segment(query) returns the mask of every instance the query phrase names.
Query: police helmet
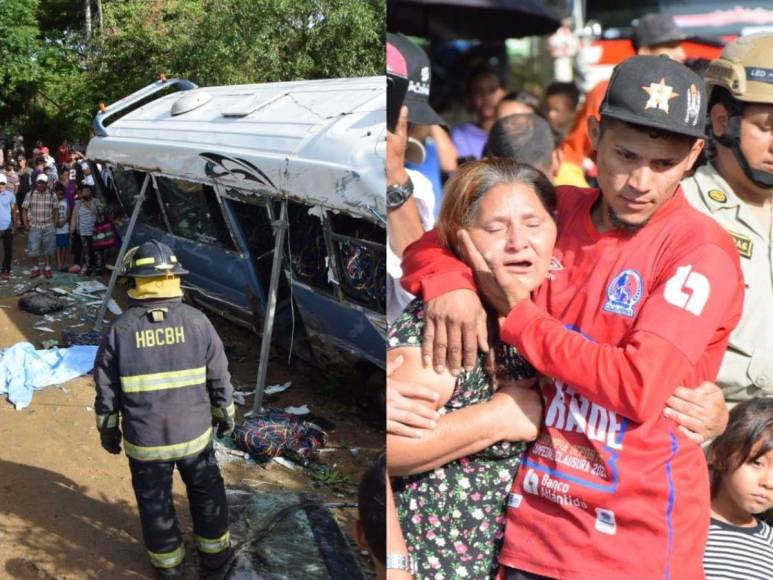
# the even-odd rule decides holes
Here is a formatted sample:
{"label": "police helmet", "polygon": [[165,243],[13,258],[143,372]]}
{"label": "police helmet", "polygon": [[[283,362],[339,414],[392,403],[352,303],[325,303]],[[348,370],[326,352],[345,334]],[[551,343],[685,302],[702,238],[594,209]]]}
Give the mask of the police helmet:
{"label": "police helmet", "polygon": [[180,265],[171,249],[164,243],[154,240],[131,249],[126,254],[123,261],[122,275],[135,278],[158,277],[168,275],[182,275],[190,273]]}
{"label": "police helmet", "polygon": [[728,44],[723,50],[719,58],[711,62],[704,76],[708,87],[711,92],[711,106],[716,103],[721,103],[727,107],[729,115],[728,127],[723,135],[713,135],[714,139],[721,145],[731,150],[747,178],[757,186],[763,188],[773,188],[773,172],[752,168],[741,149],[741,121],[744,105],[751,104],[773,105],[773,69],[770,58],[773,53],[773,33],[759,33],[740,38]]}
{"label": "police helmet", "polygon": [[767,32],[742,37],[726,45],[719,58],[711,62],[704,76],[710,90],[716,86],[725,88],[735,99],[744,102],[767,104],[773,104],[773,67],[771,67],[771,55],[773,55],[773,33]]}

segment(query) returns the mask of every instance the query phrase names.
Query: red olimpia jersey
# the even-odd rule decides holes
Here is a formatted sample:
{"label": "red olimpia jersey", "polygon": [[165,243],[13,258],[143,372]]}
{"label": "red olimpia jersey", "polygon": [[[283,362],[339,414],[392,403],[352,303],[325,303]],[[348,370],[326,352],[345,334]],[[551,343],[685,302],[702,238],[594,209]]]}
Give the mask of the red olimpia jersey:
{"label": "red olimpia jersey", "polygon": [[[501,331],[502,339],[515,346],[546,378],[540,381],[545,403],[545,426],[520,470],[508,502],[508,523],[500,561],[508,566],[555,578],[663,578],[684,579],[703,578],[702,557],[709,524],[709,493],[707,469],[702,450],[661,415],[666,399],[678,385],[693,387],[716,376],[730,333],[741,317],[743,286],[737,253],[731,238],[712,220],[690,207],[679,190],[635,236],[616,231],[598,234],[589,215],[600,191],[559,187],[559,233],[553,278],[541,286],[533,301],[524,301],[511,311]],[[454,288],[472,286],[470,270],[438,246],[431,236],[407,249],[403,264],[408,291],[425,290],[425,300]]]}

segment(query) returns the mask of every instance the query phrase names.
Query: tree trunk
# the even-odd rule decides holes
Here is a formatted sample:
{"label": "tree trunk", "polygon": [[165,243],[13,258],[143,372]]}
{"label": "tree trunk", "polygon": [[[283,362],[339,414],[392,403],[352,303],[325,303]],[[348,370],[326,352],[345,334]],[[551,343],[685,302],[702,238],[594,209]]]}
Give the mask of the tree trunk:
{"label": "tree trunk", "polygon": [[91,0],[85,0],[85,33],[87,41],[90,41],[92,36],[91,6]]}
{"label": "tree trunk", "polygon": [[102,35],[103,25],[103,17],[101,0],[94,0],[95,6],[95,16],[97,24],[97,30],[100,37]]}

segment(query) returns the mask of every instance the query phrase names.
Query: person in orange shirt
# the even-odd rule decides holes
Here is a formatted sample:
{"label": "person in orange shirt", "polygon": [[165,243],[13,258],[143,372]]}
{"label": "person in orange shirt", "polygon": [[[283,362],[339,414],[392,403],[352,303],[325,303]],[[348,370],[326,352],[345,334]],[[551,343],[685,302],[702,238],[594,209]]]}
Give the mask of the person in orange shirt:
{"label": "person in orange shirt", "polygon": [[[675,24],[671,15],[659,13],[650,13],[632,22],[633,29],[632,42],[635,51],[640,55],[665,55],[681,63],[685,61],[686,56],[681,44],[687,37]],[[562,145],[564,163],[582,167],[584,159],[590,157],[593,149],[588,136],[587,121],[591,116],[598,120],[600,106],[605,96],[609,81],[605,80],[600,82],[587,94],[583,105],[579,111],[572,127]]]}

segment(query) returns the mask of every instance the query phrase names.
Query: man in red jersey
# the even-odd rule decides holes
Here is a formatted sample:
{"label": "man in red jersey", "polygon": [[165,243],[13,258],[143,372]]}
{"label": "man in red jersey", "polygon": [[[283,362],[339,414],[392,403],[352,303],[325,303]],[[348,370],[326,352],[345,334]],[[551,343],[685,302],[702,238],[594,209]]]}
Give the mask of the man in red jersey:
{"label": "man in red jersey", "polygon": [[[709,483],[703,452],[661,412],[677,385],[695,387],[716,376],[730,333],[742,315],[743,287],[737,252],[732,240],[716,223],[689,207],[678,185],[702,149],[706,103],[702,79],[667,57],[636,56],[616,67],[598,120],[589,120],[589,133],[597,153],[600,189],[559,188],[558,237],[552,277],[531,300],[516,285],[502,288],[478,261],[478,289],[504,317],[500,338],[513,345],[546,377],[540,383],[545,401],[545,426],[519,471],[510,496],[506,534],[500,558],[504,578],[703,578],[702,557],[709,523]],[[456,288],[459,301],[470,300],[475,289],[472,270],[457,261],[429,235],[405,251],[403,283],[414,293],[424,291],[425,302]],[[521,269],[526,276],[530,263],[491,266],[495,275],[499,268]]]}
{"label": "man in red jersey", "polygon": [[[671,15],[662,13],[650,13],[632,21],[632,43],[635,52],[640,55],[665,55],[681,63],[685,61],[686,56],[681,44],[687,37],[676,25]],[[586,157],[589,157],[593,149],[587,130],[587,121],[589,117],[599,118],[600,105],[603,101],[608,85],[608,80],[603,80],[589,91],[582,106],[576,115],[572,126],[561,147],[565,163],[581,167]]]}

